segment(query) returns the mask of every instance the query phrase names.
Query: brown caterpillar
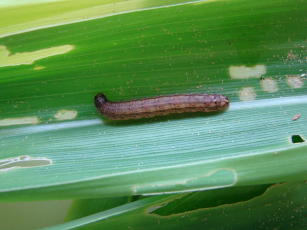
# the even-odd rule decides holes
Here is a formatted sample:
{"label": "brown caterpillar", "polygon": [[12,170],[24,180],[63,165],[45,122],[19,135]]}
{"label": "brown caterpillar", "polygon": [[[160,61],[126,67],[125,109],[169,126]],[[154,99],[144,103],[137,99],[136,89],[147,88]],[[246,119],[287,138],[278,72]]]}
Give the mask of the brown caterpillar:
{"label": "brown caterpillar", "polygon": [[95,96],[95,104],[97,109],[104,115],[110,119],[115,120],[124,120],[135,119],[148,118],[156,116],[166,115],[174,113],[195,112],[208,112],[221,111],[226,109],[229,105],[229,101],[227,97],[223,95],[217,94],[187,94],[175,95],[161,96],[121,102],[115,102],[109,101],[104,94],[100,93]]}

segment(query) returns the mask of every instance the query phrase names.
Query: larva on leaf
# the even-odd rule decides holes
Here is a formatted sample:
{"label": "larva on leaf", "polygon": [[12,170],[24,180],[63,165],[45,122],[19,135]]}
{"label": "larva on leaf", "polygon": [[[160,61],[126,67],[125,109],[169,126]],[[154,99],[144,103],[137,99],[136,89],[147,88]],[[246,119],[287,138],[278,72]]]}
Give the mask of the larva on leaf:
{"label": "larva on leaf", "polygon": [[119,102],[115,102],[109,101],[105,95],[100,93],[95,96],[95,103],[96,107],[101,113],[107,117],[112,120],[124,120],[135,119],[148,118],[158,116],[166,115],[175,113],[196,112],[212,112],[225,110],[229,104],[229,100],[226,96],[218,94],[186,94],[170,95],[147,98],[136,100],[127,101]]}

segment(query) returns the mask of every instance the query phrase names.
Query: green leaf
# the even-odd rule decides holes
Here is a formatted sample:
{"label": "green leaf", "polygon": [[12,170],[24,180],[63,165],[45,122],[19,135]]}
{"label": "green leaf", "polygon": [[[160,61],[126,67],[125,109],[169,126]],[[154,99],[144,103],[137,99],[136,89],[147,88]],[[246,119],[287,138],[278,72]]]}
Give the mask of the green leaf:
{"label": "green leaf", "polygon": [[[306,164],[307,110],[305,49],[306,45],[306,5],[298,1],[263,1],[232,0],[228,1],[207,1],[127,13],[7,36],[0,39],[0,81],[1,103],[0,136],[1,140],[0,157],[0,201],[71,198],[86,198],[167,193],[206,190],[242,185],[249,185],[302,180],[307,178]],[[111,100],[122,100],[177,93],[219,93],[228,96],[231,101],[230,110],[219,114],[188,114],[136,121],[120,122],[107,121],[97,113],[92,98],[102,90]]]}
{"label": "green leaf", "polygon": [[157,196],[146,198],[91,215],[56,226],[47,229],[49,230],[64,229],[144,229],[144,225],[148,229],[178,229],[178,225],[182,229],[251,229],[304,229],[307,223],[305,215],[306,211],[305,201],[306,199],[306,183],[303,182],[299,183],[292,183],[278,184],[269,186],[262,185],[245,187],[227,188],[215,191],[195,192],[182,195],[162,196]]}
{"label": "green leaf", "polygon": [[[131,0],[127,1],[123,0],[106,0],[102,1],[98,0],[85,1],[79,0],[21,0],[2,0],[0,3],[0,37],[4,37],[41,28],[43,28],[89,20],[97,18],[101,18],[132,11],[144,10],[153,8],[166,7],[179,4],[186,4],[186,0]],[[188,2],[199,2],[196,0],[192,0]]]}
{"label": "green leaf", "polygon": [[113,198],[99,199],[90,199],[78,200],[74,201],[69,211],[66,219],[68,221],[80,218],[96,213],[117,207],[133,201],[134,200],[130,197],[111,197]]}

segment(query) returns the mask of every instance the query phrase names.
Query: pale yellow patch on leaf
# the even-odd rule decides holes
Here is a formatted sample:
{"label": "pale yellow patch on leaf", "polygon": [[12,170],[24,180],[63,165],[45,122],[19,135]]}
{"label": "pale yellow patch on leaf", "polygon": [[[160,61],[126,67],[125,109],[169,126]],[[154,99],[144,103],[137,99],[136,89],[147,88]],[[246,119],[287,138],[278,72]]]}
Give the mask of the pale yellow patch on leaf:
{"label": "pale yellow patch on leaf", "polygon": [[65,45],[59,46],[28,52],[26,52],[11,54],[10,53],[6,46],[0,45],[0,67],[12,66],[21,65],[28,65],[32,64],[36,61],[42,59],[52,56],[63,54],[68,52],[74,49],[74,45]]}
{"label": "pale yellow patch on leaf", "polygon": [[36,66],[32,69],[37,70],[41,70],[47,68],[43,66]]}

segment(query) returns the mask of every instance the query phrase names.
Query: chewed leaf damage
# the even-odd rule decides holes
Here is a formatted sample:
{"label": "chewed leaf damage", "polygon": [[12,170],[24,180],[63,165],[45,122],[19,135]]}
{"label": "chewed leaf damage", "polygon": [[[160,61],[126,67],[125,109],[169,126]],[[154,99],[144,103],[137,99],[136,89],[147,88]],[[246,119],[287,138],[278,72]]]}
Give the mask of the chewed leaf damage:
{"label": "chewed leaf damage", "polygon": [[140,185],[135,185],[132,189],[134,194],[150,195],[165,194],[170,194],[174,193],[183,192],[201,191],[221,188],[230,187],[236,184],[238,179],[237,177],[237,173],[234,169],[226,168],[221,168],[214,170],[210,171],[203,175],[196,177],[185,179],[178,181],[164,181],[166,182],[161,181],[157,183],[144,184]]}
{"label": "chewed leaf damage", "polygon": [[42,166],[46,166],[52,164],[52,160],[45,157],[32,157],[27,155],[23,155],[17,157],[4,159],[0,160],[0,172],[2,171],[6,171],[19,168],[28,168]]}
{"label": "chewed leaf damage", "polygon": [[63,54],[64,54],[74,49],[74,45],[65,45],[52,47],[33,51],[28,52],[24,52],[11,54],[7,47],[2,45],[0,45],[0,67],[14,66],[21,65],[28,65],[32,64],[36,61],[42,59],[52,56]]}

